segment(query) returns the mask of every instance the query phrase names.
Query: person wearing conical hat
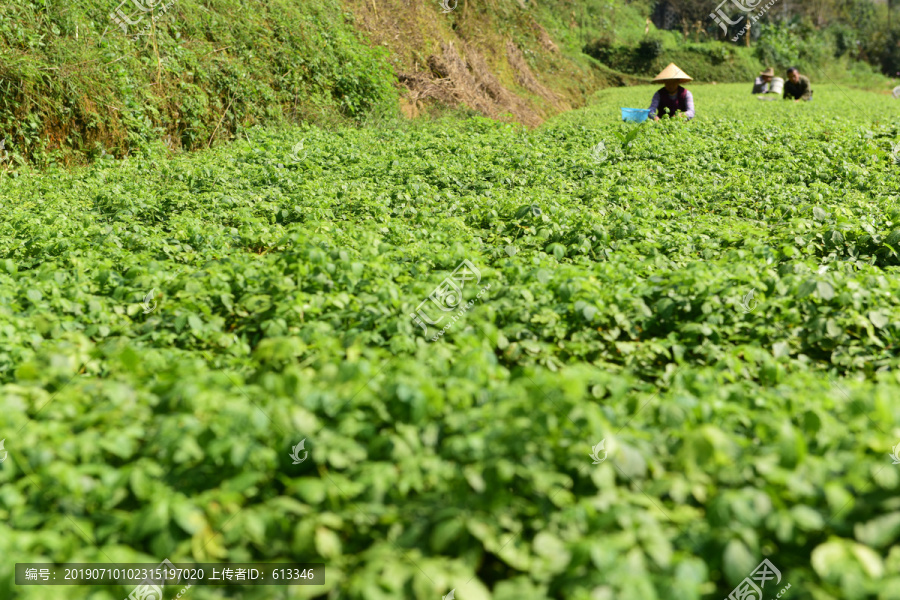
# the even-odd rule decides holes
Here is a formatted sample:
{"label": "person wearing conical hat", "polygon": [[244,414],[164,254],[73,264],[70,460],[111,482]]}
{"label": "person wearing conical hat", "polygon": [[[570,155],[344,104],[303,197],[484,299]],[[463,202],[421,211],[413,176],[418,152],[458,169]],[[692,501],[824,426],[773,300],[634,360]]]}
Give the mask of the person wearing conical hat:
{"label": "person wearing conical hat", "polygon": [[680,85],[693,79],[672,62],[652,81],[663,83],[664,87],[659,90],[654,94],[649,110],[654,120],[667,115],[679,115],[691,120],[695,115],[692,93]]}
{"label": "person wearing conical hat", "polygon": [[763,94],[771,91],[771,83],[775,73],[773,68],[770,67],[760,73],[755,79],[752,94]]}

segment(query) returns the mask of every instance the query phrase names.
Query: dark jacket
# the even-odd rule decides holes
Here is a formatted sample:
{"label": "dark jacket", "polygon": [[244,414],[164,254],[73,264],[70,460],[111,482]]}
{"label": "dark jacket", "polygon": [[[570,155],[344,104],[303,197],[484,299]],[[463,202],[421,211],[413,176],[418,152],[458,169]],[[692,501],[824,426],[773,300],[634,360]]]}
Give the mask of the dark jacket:
{"label": "dark jacket", "polygon": [[785,81],[783,99],[794,99],[811,100],[812,94],[808,77],[800,74],[798,83],[792,83],[789,79]]}
{"label": "dark jacket", "polygon": [[669,115],[674,116],[677,111],[688,112],[687,94],[687,90],[679,85],[674,98],[670,97],[668,93],[664,87],[658,91],[659,97],[659,102],[657,110],[657,116],[661,118]]}

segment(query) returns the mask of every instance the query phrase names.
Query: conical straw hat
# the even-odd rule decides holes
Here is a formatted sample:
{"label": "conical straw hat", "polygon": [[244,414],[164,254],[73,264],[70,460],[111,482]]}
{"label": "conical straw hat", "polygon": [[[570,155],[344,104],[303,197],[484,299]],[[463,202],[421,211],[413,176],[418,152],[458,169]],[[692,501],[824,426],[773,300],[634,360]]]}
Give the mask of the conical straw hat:
{"label": "conical straw hat", "polygon": [[684,82],[692,81],[692,78],[673,63],[670,63],[664,70],[653,79],[653,82],[675,81]]}

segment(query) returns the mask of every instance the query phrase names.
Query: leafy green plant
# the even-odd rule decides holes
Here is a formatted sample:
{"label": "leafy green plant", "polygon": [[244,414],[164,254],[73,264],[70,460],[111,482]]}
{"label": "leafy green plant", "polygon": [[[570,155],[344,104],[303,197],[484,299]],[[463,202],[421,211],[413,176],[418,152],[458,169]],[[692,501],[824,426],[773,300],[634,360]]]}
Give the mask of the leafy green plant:
{"label": "leafy green plant", "polygon": [[626,152],[640,133],[644,124],[649,121],[645,121],[641,123],[630,128],[630,129],[626,134],[616,131],[615,134],[622,144],[622,149]]}
{"label": "leafy green plant", "polygon": [[[690,123],[672,118],[624,133],[617,108],[648,103],[657,86],[605,90],[592,105],[531,130],[482,118],[448,118],[378,127],[257,128],[233,144],[174,155],[157,143],[142,160],[103,159],[82,169],[21,170],[0,175],[0,433],[8,457],[0,465],[0,556],[0,596],[36,600],[59,598],[61,588],[14,585],[14,562],[324,561],[326,586],[192,587],[188,596],[199,600],[293,598],[440,598],[454,588],[459,599],[725,598],[764,557],[780,570],[793,598],[889,599],[900,586],[897,498],[900,475],[890,456],[900,437],[900,357],[900,192],[886,149],[898,141],[893,98],[815,82],[815,103],[757,102],[744,85],[692,86],[698,114]],[[460,302],[473,301],[483,284],[492,286],[438,342],[431,342],[409,316],[466,259],[480,270],[480,286],[462,286]],[[65,598],[121,600],[129,589],[89,585],[65,587]],[[629,135],[627,160],[617,148],[603,164],[591,158],[592,144]],[[307,457],[297,465],[290,454],[303,439]],[[590,455],[602,440],[608,457],[597,465]]]}

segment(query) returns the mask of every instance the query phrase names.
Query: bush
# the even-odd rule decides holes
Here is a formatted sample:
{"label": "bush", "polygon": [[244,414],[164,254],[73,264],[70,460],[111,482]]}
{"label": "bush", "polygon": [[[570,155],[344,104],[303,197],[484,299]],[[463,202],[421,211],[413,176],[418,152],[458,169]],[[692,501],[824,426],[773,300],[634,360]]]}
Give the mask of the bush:
{"label": "bush", "polygon": [[663,51],[663,44],[661,40],[653,38],[649,38],[640,42],[636,50],[636,56],[643,61],[651,61],[661,55]]}
{"label": "bush", "polygon": [[611,67],[615,64],[620,62],[620,58],[617,54],[627,50],[625,47],[613,44],[611,40],[605,38],[595,40],[585,45],[582,51],[589,56]]}
{"label": "bush", "polygon": [[761,35],[755,46],[755,54],[763,64],[773,66],[778,70],[782,70],[800,63],[801,46],[805,42],[796,35],[791,26],[778,24],[762,24],[760,27]]}

